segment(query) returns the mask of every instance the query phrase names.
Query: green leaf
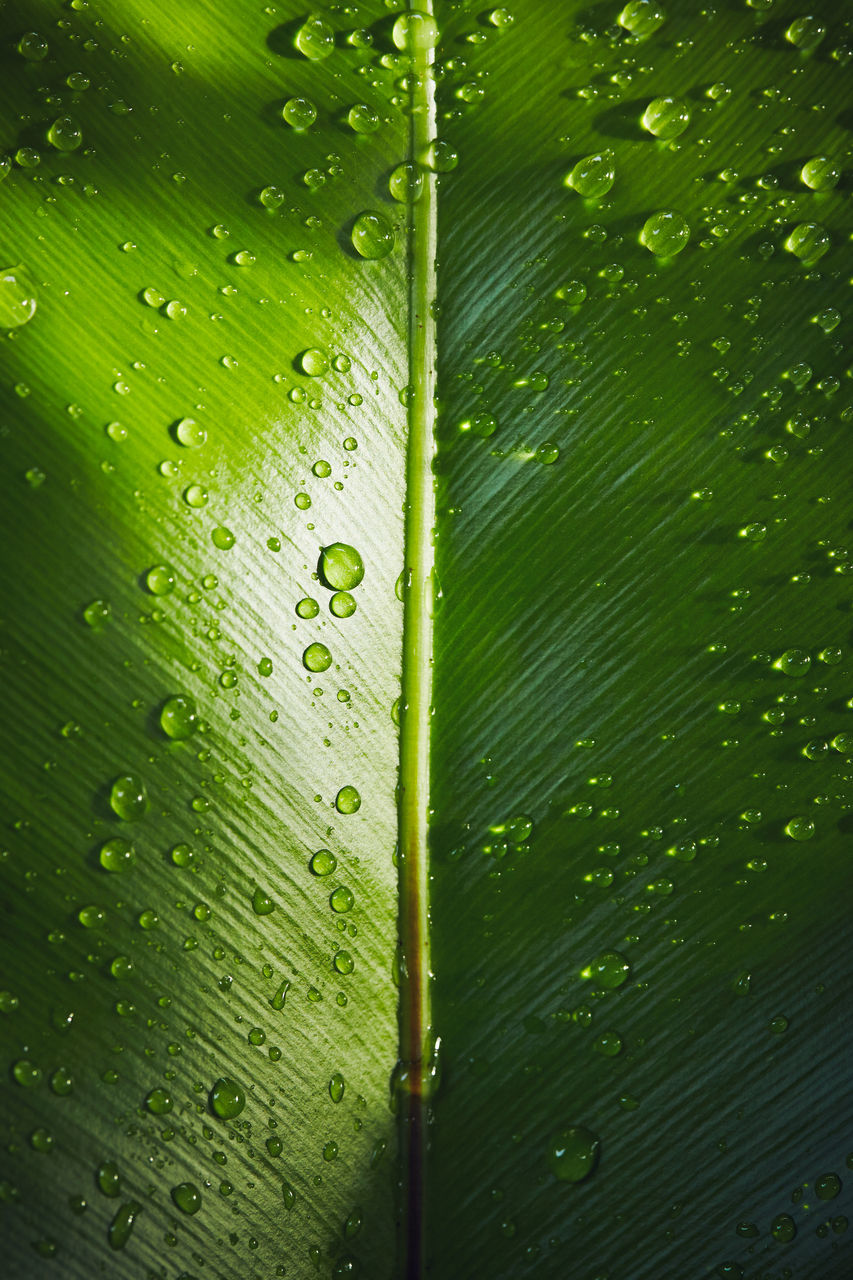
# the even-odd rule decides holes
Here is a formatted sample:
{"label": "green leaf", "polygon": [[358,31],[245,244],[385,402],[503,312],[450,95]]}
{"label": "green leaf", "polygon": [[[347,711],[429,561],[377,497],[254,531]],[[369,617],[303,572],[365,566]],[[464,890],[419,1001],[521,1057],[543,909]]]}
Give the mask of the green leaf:
{"label": "green leaf", "polygon": [[438,1],[434,85],[429,14],[404,19],[377,0],[346,9],[189,2],[162,12],[134,0],[36,2],[4,9],[0,318],[5,470],[2,973],[6,1134],[0,1181],[9,1274],[197,1276],[661,1277],[844,1274],[846,1147],[839,1135],[845,1056],[847,842],[850,834],[849,361],[844,312],[853,269],[846,217],[850,158],[849,26],[831,5],[596,5],[525,0],[511,11]]}

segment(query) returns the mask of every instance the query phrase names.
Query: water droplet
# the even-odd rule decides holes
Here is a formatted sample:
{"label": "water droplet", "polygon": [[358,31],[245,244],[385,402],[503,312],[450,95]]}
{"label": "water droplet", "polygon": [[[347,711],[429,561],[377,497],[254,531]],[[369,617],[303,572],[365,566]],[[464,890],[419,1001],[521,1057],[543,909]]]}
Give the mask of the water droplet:
{"label": "water droplet", "polygon": [[324,877],[333,873],[337,866],[337,860],[334,854],[330,850],[322,849],[314,853],[310,861],[309,866],[313,874],[319,877]]}
{"label": "water droplet", "polygon": [[240,1085],[232,1079],[223,1077],[218,1079],[211,1090],[209,1097],[211,1109],[219,1117],[225,1119],[232,1119],[239,1115],[244,1109],[246,1102],[246,1096]]}
{"label": "water droplet", "polygon": [[543,465],[552,465],[558,460],[560,452],[559,447],[554,443],[550,441],[544,441],[537,449],[534,456],[536,461]]}
{"label": "water droplet", "polygon": [[264,892],[260,887],[255,887],[252,897],[252,904],[255,914],[262,916],[271,914],[275,909],[275,904],[269,895]]}
{"label": "water droplet", "polygon": [[589,1176],[595,1168],[599,1157],[600,1140],[591,1130],[583,1126],[574,1126],[564,1130],[555,1137],[549,1145],[548,1154],[549,1165],[556,1178],[561,1181],[577,1183]]}
{"label": "water droplet", "polygon": [[374,260],[385,258],[392,252],[395,242],[395,231],[383,213],[368,210],[363,212],[356,218],[352,228],[351,237],[353,246],[363,259]]}
{"label": "water droplet", "polygon": [[824,191],[834,189],[837,185],[842,175],[842,167],[837,161],[830,157],[823,155],[818,155],[806,161],[801,171],[801,181],[811,189],[817,191]]}
{"label": "water droplet", "polygon": [[796,225],[784,242],[784,247],[807,265],[817,262],[829,249],[831,242],[829,234],[822,225],[812,222],[806,222]]}
{"label": "water droplet", "polygon": [[260,191],[258,198],[260,203],[266,208],[270,210],[277,210],[283,203],[286,197],[284,192],[279,188],[275,186],[267,186]]}
{"label": "water droplet", "polygon": [[630,975],[630,963],[623,954],[616,951],[610,951],[601,954],[586,968],[582,972],[581,976],[587,979],[592,979],[598,987],[606,989],[615,989],[622,986]]}
{"label": "water droplet", "polygon": [[79,148],[82,143],[82,131],[78,123],[72,118],[68,116],[56,118],[47,131],[47,139],[52,146],[62,152],[71,152]]}
{"label": "water droplet", "polygon": [[329,359],[325,352],[316,348],[310,348],[301,353],[299,360],[300,367],[305,374],[311,377],[320,377],[329,371]]}
{"label": "water droplet", "polygon": [[165,734],[175,740],[183,740],[189,738],[196,731],[198,724],[196,705],[194,700],[190,695],[180,694],[171,697],[164,703],[160,715],[160,724]]}
{"label": "water droplet", "polygon": [[192,419],[188,418],[183,418],[175,424],[174,433],[177,442],[185,448],[199,448],[207,441],[207,431]]}
{"label": "water droplet", "polygon": [[96,1180],[99,1190],[106,1196],[112,1198],[117,1197],[120,1192],[120,1175],[118,1167],[115,1162],[109,1160],[101,1162],[96,1171]]}
{"label": "water droplet", "polygon": [[126,840],[117,837],[108,840],[101,845],[99,852],[99,860],[102,867],[109,872],[121,872],[127,870],[135,860],[135,852],[132,845]]}
{"label": "water droplet", "polygon": [[360,584],[364,576],[364,565],[360,554],[353,546],[339,542],[328,545],[322,549],[318,567],[319,574],[325,586],[336,591],[351,591]]}
{"label": "water droplet", "polygon": [[350,127],[356,132],[362,134],[369,134],[375,132],[380,123],[379,115],[373,108],[366,104],[361,103],[355,105],[349,110],[347,118]]}
{"label": "water droplet", "polygon": [[195,856],[194,852],[190,846],[185,843],[179,843],[172,847],[170,854],[173,865],[183,868],[189,866],[194,862]]}
{"label": "water droplet", "polygon": [[448,141],[443,139],[435,139],[430,143],[424,160],[435,173],[447,173],[455,169],[459,161],[459,154]]}
{"label": "water droplet", "polygon": [[316,617],[319,612],[319,603],[314,599],[309,597],[305,597],[298,602],[296,606],[296,612],[299,617],[305,619]]}
{"label": "water droplet", "polygon": [[43,1071],[28,1059],[21,1059],[14,1064],[12,1071],[16,1083],[22,1087],[29,1088],[37,1086],[43,1078]]}
{"label": "water droplet", "polygon": [[228,550],[233,547],[235,540],[235,536],[231,530],[224,526],[218,526],[211,532],[211,539],[214,545],[221,550]]}
{"label": "water droplet", "polygon": [[201,1195],[199,1189],[193,1184],[189,1182],[184,1182],[172,1188],[171,1195],[173,1202],[182,1213],[189,1215],[197,1213],[201,1207]]}
{"label": "water droplet", "polygon": [[146,811],[148,802],[146,788],[141,778],[137,775],[128,774],[117,777],[112,784],[110,795],[110,803],[111,807],[118,817],[126,821],[135,821],[140,819]]}
{"label": "water droplet", "polygon": [[285,122],[296,131],[306,131],[317,119],[317,108],[310,100],[300,97],[293,97],[286,102],[282,111],[282,116]]}
{"label": "water droplet", "polygon": [[341,914],[349,912],[354,907],[354,896],[351,890],[345,886],[338,886],[332,893],[329,900],[331,908],[336,913]]}
{"label": "water droplet", "polygon": [[164,1087],[155,1087],[146,1095],[145,1102],[145,1107],[151,1114],[159,1116],[167,1114],[173,1110],[174,1101],[170,1093]]}
{"label": "water droplet", "polygon": [[785,31],[785,38],[793,45],[805,53],[810,53],[818,47],[826,35],[826,28],[818,18],[810,15],[797,17]]}
{"label": "water droplet", "polygon": [[683,250],[690,237],[690,229],[685,218],[679,213],[672,211],[660,211],[647,219],[641,231],[640,242],[656,256],[665,258],[673,256]]}
{"label": "water droplet", "polygon": [[145,575],[145,584],[152,595],[168,595],[174,591],[175,573],[170,564],[156,564]]}
{"label": "water droplet", "polygon": [[671,97],[660,97],[651,101],[644,111],[641,122],[644,128],[658,139],[667,140],[680,136],[688,126],[690,119],[689,107],[682,99]]}
{"label": "water droplet", "polygon": [[796,1226],[792,1216],[785,1214],[779,1214],[773,1220],[771,1224],[771,1234],[776,1241],[780,1243],[788,1243],[793,1240],[796,1234]]}
{"label": "water droplet", "polygon": [[340,789],[336,797],[335,806],[340,813],[345,814],[351,814],[356,812],[361,806],[361,797],[357,789],[351,785],[346,785]]}
{"label": "water droplet", "polygon": [[805,816],[800,815],[792,818],[788,821],[784,829],[786,834],[792,839],[799,842],[805,841],[814,837],[816,828],[813,820]]}
{"label": "water droplet", "polygon": [[506,29],[514,23],[515,18],[511,11],[505,8],[497,8],[489,13],[489,22],[494,26],[500,29]]}
{"label": "water droplet", "polygon": [[818,1177],[815,1181],[815,1191],[818,1197],[824,1201],[833,1199],[842,1191],[842,1182],[839,1176],[834,1173],[828,1173]]}
{"label": "water droplet", "polygon": [[623,9],[616,20],[626,31],[639,38],[645,38],[654,33],[666,20],[666,14],[662,7],[653,0],[632,0]]}
{"label": "water droplet", "polygon": [[130,1201],[121,1205],[115,1214],[108,1228],[108,1241],[111,1248],[117,1252],[126,1246],[131,1235],[136,1217],[141,1211],[142,1207],[137,1201]]}
{"label": "water droplet", "polygon": [[417,166],[409,162],[398,165],[389,176],[389,191],[393,198],[401,203],[412,203],[419,199],[423,190],[423,176]]}
{"label": "water droplet", "polygon": [[349,592],[341,591],[336,593],[330,599],[329,606],[331,613],[337,617],[342,618],[348,618],[354,614],[357,608],[357,602]]}
{"label": "water droplet", "polygon": [[621,1037],[615,1032],[611,1031],[607,1031],[598,1036],[593,1042],[593,1047],[595,1051],[606,1057],[613,1057],[618,1055],[621,1051],[623,1047],[623,1042]]}
{"label": "water droplet", "polygon": [[434,18],[429,14],[416,10],[410,10],[397,18],[392,30],[392,39],[397,48],[411,54],[426,51],[435,47],[438,37],[438,29]]}
{"label": "water droplet", "polygon": [[17,46],[19,53],[26,59],[30,61],[41,61],[47,56],[49,48],[47,40],[38,32],[30,31],[21,36]]}
{"label": "water droplet", "polygon": [[316,673],[327,670],[332,665],[332,655],[324,644],[315,641],[304,650],[302,657],[303,664],[307,670]]}
{"label": "water droplet", "polygon": [[332,1102],[336,1103],[340,1103],[344,1095],[345,1089],[345,1083],[343,1075],[339,1072],[335,1072],[332,1076],[329,1083],[329,1092]]}
{"label": "water droplet", "polygon": [[83,610],[83,617],[88,626],[96,630],[101,628],[108,621],[111,612],[110,605],[105,601],[101,599],[97,599],[90,602]]}
{"label": "water droplet", "polygon": [[314,475],[320,478],[326,478],[330,475],[332,470],[331,465],[328,461],[321,459],[313,463],[312,471]]}
{"label": "water droplet", "polygon": [[785,651],[777,658],[773,664],[774,669],[778,670],[790,677],[799,678],[805,676],[811,667],[811,658],[807,651],[799,649],[791,649]]}
{"label": "water droplet", "polygon": [[294,41],[295,46],[308,60],[315,61],[328,57],[334,49],[334,34],[332,28],[319,16],[311,15],[297,32]]}
{"label": "water droplet", "polygon": [[342,975],[347,975],[353,972],[354,968],[354,961],[352,955],[344,949],[336,953],[333,958],[333,966],[336,972]]}
{"label": "water droplet", "polygon": [[208,492],[202,485],[195,483],[188,486],[184,491],[184,499],[188,506],[195,509],[203,508],[208,503]]}
{"label": "water droplet", "polygon": [[576,163],[566,178],[566,184],[570,186],[582,197],[596,199],[606,194],[611,188],[615,180],[615,164],[613,152],[608,150],[603,152],[587,155]]}
{"label": "water droplet", "polygon": [[65,1067],[59,1067],[52,1074],[50,1080],[50,1087],[53,1093],[57,1096],[67,1096],[73,1091],[74,1085],[73,1078],[69,1069]]}
{"label": "water droplet", "polygon": [[31,289],[24,285],[14,268],[0,269],[0,328],[17,328],[27,323],[35,313],[37,304]]}

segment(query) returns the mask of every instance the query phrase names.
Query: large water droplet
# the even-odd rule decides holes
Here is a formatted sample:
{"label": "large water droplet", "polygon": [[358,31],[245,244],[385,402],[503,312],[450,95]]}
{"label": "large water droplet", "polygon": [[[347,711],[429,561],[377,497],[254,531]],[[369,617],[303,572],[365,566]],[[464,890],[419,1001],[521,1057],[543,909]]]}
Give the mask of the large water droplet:
{"label": "large water droplet", "polygon": [[392,30],[392,39],[398,49],[413,54],[434,48],[438,38],[438,29],[435,19],[429,14],[416,10],[410,10],[397,18]]}
{"label": "large water droplet", "polygon": [[806,161],[801,171],[801,178],[804,184],[814,191],[822,191],[834,189],[837,185],[842,175],[842,167],[837,161],[824,155],[818,155]]}
{"label": "large water droplet", "polygon": [[315,121],[317,117],[317,110],[315,106],[310,100],[295,96],[287,101],[282,110],[282,116],[286,123],[296,130],[301,131],[308,129]]}
{"label": "large water droplet", "polygon": [[367,210],[361,213],[356,219],[353,225],[351,235],[353,246],[362,258],[369,260],[383,259],[392,252],[395,242],[395,232],[387,218],[380,212]]}
{"label": "large water droplet", "polygon": [[171,1191],[172,1200],[180,1211],[188,1215],[192,1215],[198,1212],[201,1207],[201,1193],[194,1183],[186,1182],[173,1187]]}
{"label": "large water droplet", "polygon": [[51,145],[61,152],[71,152],[79,148],[83,140],[82,131],[78,123],[71,116],[63,116],[56,119],[50,126],[47,132],[47,138]]}
{"label": "large water droplet", "polygon": [[336,591],[350,591],[360,584],[364,576],[364,565],[360,554],[353,546],[339,542],[328,545],[322,549],[318,567],[319,575],[326,586]]}
{"label": "large water droplet", "polygon": [[640,238],[641,243],[656,256],[667,258],[679,253],[686,245],[690,237],[690,229],[686,220],[680,213],[666,210],[656,213],[649,217],[643,226]]}
{"label": "large water droplet", "polygon": [[650,102],[645,110],[641,121],[644,128],[655,137],[662,140],[672,139],[682,134],[689,124],[690,114],[688,104],[681,99],[673,97],[659,97]]}
{"label": "large water droplet", "polygon": [[145,813],[147,806],[147,794],[145,786],[141,778],[136,775],[127,774],[116,778],[112,785],[110,795],[110,804],[116,815],[126,821],[132,821],[139,820]]}
{"label": "large water droplet", "polygon": [[212,1111],[222,1119],[233,1119],[242,1112],[246,1103],[246,1096],[241,1086],[233,1079],[222,1077],[217,1080],[210,1092],[209,1099]]}
{"label": "large water droplet", "polygon": [[332,29],[320,16],[312,15],[297,31],[294,41],[296,48],[309,60],[316,61],[328,57],[334,49],[334,34]]}
{"label": "large water droplet", "polygon": [[653,0],[631,0],[618,15],[617,22],[629,33],[640,38],[645,38],[654,33],[666,20],[666,14],[662,7]]}
{"label": "large water droplet", "polygon": [[34,315],[37,305],[35,297],[32,292],[21,280],[16,268],[0,269],[0,328],[15,328],[26,324]]}
{"label": "large water droplet", "polygon": [[582,977],[593,980],[596,986],[606,989],[615,989],[623,985],[630,974],[630,963],[622,953],[615,951],[610,951],[601,954],[582,971]]}
{"label": "large water droplet", "polygon": [[132,844],[121,838],[117,837],[106,841],[101,846],[99,852],[99,861],[104,869],[111,872],[122,872],[132,866],[135,859],[135,854]]}
{"label": "large water droplet", "polygon": [[423,175],[416,165],[408,161],[397,166],[392,172],[389,178],[389,191],[393,198],[402,203],[412,203],[419,198],[423,190]]}
{"label": "large water droplet", "polygon": [[796,225],[784,242],[784,247],[807,265],[817,262],[829,249],[831,242],[829,234],[822,225],[812,222],[806,222]]}
{"label": "large water droplet", "polygon": [[346,785],[340,789],[336,797],[335,805],[338,811],[343,814],[351,814],[356,812],[361,806],[361,796],[357,789],[351,785]]}
{"label": "large water droplet", "polygon": [[189,738],[196,730],[198,723],[198,719],[195,701],[190,695],[179,694],[169,698],[163,705],[160,716],[160,723],[163,730],[171,739],[182,740]]}
{"label": "large water droplet", "polygon": [[326,670],[332,665],[332,656],[328,648],[320,642],[316,642],[306,647],[303,653],[302,662],[306,669],[314,673],[318,673]]}
{"label": "large water droplet", "polygon": [[597,199],[606,194],[612,187],[615,179],[614,154],[608,150],[586,156],[576,163],[567,177],[566,183],[585,198]]}

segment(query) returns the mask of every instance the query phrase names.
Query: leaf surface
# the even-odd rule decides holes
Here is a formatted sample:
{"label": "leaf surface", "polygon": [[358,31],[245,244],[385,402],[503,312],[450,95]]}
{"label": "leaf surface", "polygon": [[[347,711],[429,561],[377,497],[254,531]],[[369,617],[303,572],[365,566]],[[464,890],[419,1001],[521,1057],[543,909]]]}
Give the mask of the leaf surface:
{"label": "leaf surface", "polygon": [[[4,8],[2,149],[13,157],[4,187],[2,314],[37,299],[31,320],[3,330],[4,454],[3,989],[5,1148],[0,1177],[8,1274],[191,1276],[431,1275],[633,1280],[681,1274],[842,1280],[848,1154],[838,1120],[849,1102],[846,919],[850,822],[849,384],[845,310],[850,283],[849,178],[816,192],[800,176],[812,156],[850,166],[849,30],[831,5],[793,6],[671,4],[653,31],[655,6],[519,4],[509,12],[438,1],[436,179],[425,164],[433,118],[427,83],[391,39],[396,12],[377,1],[319,12],[332,42],[300,7],[191,2],[157,13],[135,0],[55,7],[42,1]],[[333,542],[356,547],[366,567],[351,616],[335,616],[318,557]],[[645,222],[664,210],[684,217],[691,237],[676,256],[657,258],[640,240]],[[353,247],[354,220],[368,210],[394,227],[394,252],[372,261]],[[655,139],[640,121],[651,100],[667,95],[690,121],[675,139]],[[430,495],[421,484],[435,426],[437,507],[432,620],[426,581]],[[109,801],[114,780],[129,774],[146,784],[145,814],[124,822]],[[414,154],[427,190],[412,206],[392,199],[389,175]],[[785,246],[796,226],[813,222],[828,234],[828,252],[804,262]],[[213,1106],[221,1077],[243,1088],[246,1107],[228,1119]],[[423,841],[425,768],[430,767],[430,932]],[[604,167],[613,187],[590,199],[568,184]],[[430,246],[437,231],[438,307],[431,304]],[[437,417],[431,413],[433,324],[438,341]],[[308,865],[319,849],[337,860],[327,877]]]}

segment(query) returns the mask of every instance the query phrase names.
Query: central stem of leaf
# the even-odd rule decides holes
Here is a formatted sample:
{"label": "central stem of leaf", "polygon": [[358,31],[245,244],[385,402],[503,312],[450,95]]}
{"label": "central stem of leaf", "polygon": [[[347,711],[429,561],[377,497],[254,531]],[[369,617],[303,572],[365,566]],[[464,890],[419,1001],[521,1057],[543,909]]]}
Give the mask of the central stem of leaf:
{"label": "central stem of leaf", "polygon": [[425,163],[436,134],[431,0],[409,3],[409,50],[412,60],[410,163],[423,184],[414,181],[408,228],[410,296],[407,485],[405,522],[404,623],[400,744],[399,812],[400,970],[400,1061],[395,1079],[401,1138],[402,1178],[401,1274],[407,1280],[420,1280],[425,1273],[424,1181],[427,1083],[435,1068],[432,1045],[428,910],[428,834],[430,779],[430,728],[432,688],[435,490],[433,477],[436,359],[435,323],[437,214],[435,173]]}

